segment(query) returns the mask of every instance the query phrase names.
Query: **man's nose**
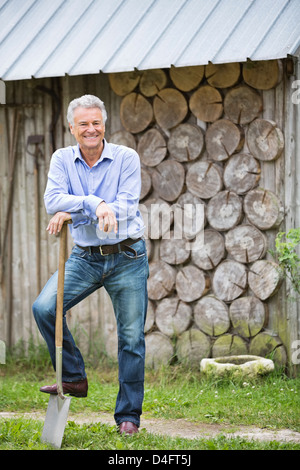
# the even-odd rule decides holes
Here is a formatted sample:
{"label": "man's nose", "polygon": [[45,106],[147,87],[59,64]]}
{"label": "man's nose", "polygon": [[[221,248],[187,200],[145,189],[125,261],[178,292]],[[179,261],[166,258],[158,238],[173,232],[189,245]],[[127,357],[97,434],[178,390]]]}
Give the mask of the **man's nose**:
{"label": "man's nose", "polygon": [[88,127],[87,130],[91,132],[94,132],[95,128],[94,124],[92,123],[88,123]]}

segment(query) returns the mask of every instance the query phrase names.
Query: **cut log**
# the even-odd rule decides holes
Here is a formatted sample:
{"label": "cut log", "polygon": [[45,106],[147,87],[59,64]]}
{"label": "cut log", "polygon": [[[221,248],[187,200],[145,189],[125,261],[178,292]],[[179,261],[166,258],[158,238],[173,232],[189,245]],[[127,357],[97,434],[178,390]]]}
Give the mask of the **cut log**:
{"label": "cut log", "polygon": [[194,195],[198,197],[203,199],[207,199],[211,198],[217,194],[223,187],[223,183],[221,170],[218,165],[211,162],[204,161],[200,161],[192,164],[187,171],[186,180],[187,189]]}
{"label": "cut log", "polygon": [[149,70],[146,70],[141,73],[141,79],[140,77],[139,87],[140,91],[144,96],[149,97],[155,96],[158,92],[166,86],[167,82],[167,76],[165,72],[161,69],[153,69]]}
{"label": "cut log", "polygon": [[278,227],[282,222],[284,215],[284,209],[282,203],[275,194],[271,191],[259,187],[252,190],[247,193],[244,199],[244,205],[243,205],[245,214],[250,222],[261,230],[266,230]]}
{"label": "cut log", "polygon": [[212,86],[218,88],[226,88],[234,86],[238,82],[240,75],[240,63],[227,63],[223,64],[209,64],[205,66],[205,75],[208,83]]}
{"label": "cut log", "polygon": [[211,342],[210,338],[201,331],[192,327],[191,329],[186,331],[178,338],[176,348],[176,353],[179,361],[184,364],[199,367],[200,360],[210,356]]}
{"label": "cut log", "polygon": [[261,95],[256,91],[245,85],[242,85],[229,90],[225,97],[224,102],[224,108],[225,116],[232,121],[237,124],[244,125],[249,123],[259,116],[263,108]]}
{"label": "cut log", "polygon": [[244,80],[247,84],[254,88],[262,90],[268,90],[277,86],[280,82],[282,80],[283,70],[282,64],[280,60],[256,61],[252,61],[248,60],[245,64],[244,62],[242,70]]}
{"label": "cut log", "polygon": [[204,66],[202,65],[200,66],[177,67],[171,66],[170,71],[170,77],[175,87],[182,91],[187,92],[192,90],[196,88],[200,83],[204,76]]}
{"label": "cut log", "polygon": [[155,300],[159,300],[165,297],[170,294],[173,290],[175,285],[176,275],[176,270],[172,267],[166,263],[162,261],[154,262],[149,264],[149,270],[150,274],[148,280],[148,295],[150,299]]}
{"label": "cut log", "polygon": [[174,348],[170,338],[163,334],[159,332],[151,332],[145,336],[146,354],[145,363],[146,367],[157,369],[162,365],[168,364],[172,359],[174,355]]}
{"label": "cut log", "polygon": [[206,149],[210,158],[216,161],[222,161],[226,160],[233,154],[240,151],[243,146],[244,142],[244,133],[242,128],[236,125],[230,121],[226,119],[220,119],[209,126],[206,132],[205,137]]}
{"label": "cut log", "polygon": [[228,333],[218,337],[214,343],[212,349],[212,357],[217,358],[215,357],[227,356],[244,355],[248,354],[248,349],[246,341],[237,335]]}
{"label": "cut log", "polygon": [[223,110],[223,102],[222,97],[219,91],[215,88],[208,85],[204,85],[194,92],[190,99],[189,104],[190,109],[194,116],[200,120],[206,122],[213,122],[217,120],[222,116]]}
{"label": "cut log", "polygon": [[144,330],[145,333],[150,331],[154,327],[155,317],[155,311],[154,302],[150,300],[148,300],[148,304],[146,320]]}
{"label": "cut log", "polygon": [[189,259],[190,255],[190,250],[188,242],[184,238],[178,239],[174,239],[174,232],[171,230],[169,239],[162,239],[160,243],[160,259],[165,262],[174,265],[181,264],[185,262]]}
{"label": "cut log", "polygon": [[258,184],[260,177],[261,172],[259,163],[252,155],[248,154],[241,153],[232,156],[226,163],[223,176],[225,187],[239,194],[245,194],[252,189]]}
{"label": "cut log", "polygon": [[263,357],[269,357],[277,364],[281,366],[285,366],[287,359],[286,351],[282,341],[279,337],[273,334],[266,331],[262,331],[251,340],[249,350],[250,354],[257,355]]}
{"label": "cut log", "polygon": [[149,237],[149,238],[154,240],[159,239],[164,236],[169,239],[170,235],[170,227],[174,220],[174,213],[173,209],[170,204],[163,200],[159,198],[150,198],[145,200],[139,205],[139,209],[143,218],[145,226],[145,237]]}
{"label": "cut log", "polygon": [[258,334],[262,329],[265,325],[267,320],[266,309],[265,304],[255,297],[241,297],[241,298],[234,300],[231,304],[229,308],[229,315],[234,329],[237,334],[245,338],[249,338],[254,336]]}
{"label": "cut log", "polygon": [[247,285],[247,273],[245,265],[235,261],[231,260],[223,260],[218,266],[215,271],[213,276],[212,285],[213,291],[216,297],[226,302],[230,302],[234,300],[240,296],[245,292]]}
{"label": "cut log", "polygon": [[176,231],[180,234],[181,233],[181,237],[184,237],[189,240],[194,239],[204,228],[206,223],[205,208],[205,203],[199,198],[188,191],[184,192],[186,193],[181,194],[176,203],[176,210],[181,209],[180,219],[181,225],[181,232],[178,230]]}
{"label": "cut log", "polygon": [[137,151],[143,164],[150,167],[153,167],[159,164],[166,157],[167,151],[167,144],[165,139],[161,132],[154,128],[148,130],[144,133],[140,139],[138,144]]}
{"label": "cut log", "polygon": [[251,224],[243,224],[234,228],[225,234],[225,245],[227,250],[236,261],[244,263],[250,263],[263,258],[266,253],[268,244],[267,241],[267,237],[261,231]]}
{"label": "cut log", "polygon": [[200,268],[204,270],[210,270],[215,268],[221,261],[225,256],[225,245],[223,236],[217,231],[208,229],[209,230],[204,230],[204,245],[197,247],[191,251],[191,258],[194,264]]}
{"label": "cut log", "polygon": [[192,161],[198,158],[202,152],[204,144],[204,140],[203,133],[200,127],[191,124],[185,123],[186,124],[181,124],[171,131],[170,137],[168,141],[168,150],[171,156],[180,162],[187,162]]}
{"label": "cut log", "polygon": [[227,191],[222,191],[217,194],[212,198],[210,200],[207,205],[207,210],[206,212],[208,221],[212,228],[219,231],[226,231],[231,229],[237,225],[241,220],[243,215],[242,208],[242,199],[237,195],[234,192],[226,190]]}
{"label": "cut log", "polygon": [[179,162],[171,160],[167,160],[157,165],[152,174],[152,183],[154,188],[157,192],[160,197],[165,200],[171,202],[176,200],[182,192],[185,180],[185,174],[184,167]]}
{"label": "cut log", "polygon": [[185,267],[184,267],[177,273],[176,280],[176,290],[179,298],[186,302],[191,302],[198,299],[204,295],[209,290],[210,284],[210,280],[206,273],[194,266],[190,265]]}
{"label": "cut log", "polygon": [[152,183],[151,176],[148,171],[143,168],[141,168],[141,189],[140,200],[144,199],[149,193],[151,191]]}
{"label": "cut log", "polygon": [[130,93],[123,98],[120,107],[120,117],[123,127],[128,131],[134,134],[144,131],[151,123],[153,119],[153,109],[151,104],[142,95],[135,93]]}
{"label": "cut log", "polygon": [[255,119],[249,126],[247,137],[247,143],[250,151],[254,157],[262,161],[272,161],[277,159],[282,153],[284,146],[284,139],[282,131],[277,127],[276,123],[270,120],[262,119]]}
{"label": "cut log", "polygon": [[198,300],[194,308],[194,319],[196,324],[202,331],[210,336],[218,336],[223,334],[227,332],[230,326],[230,322],[227,305],[219,299],[213,296],[209,295]]}
{"label": "cut log", "polygon": [[136,150],[136,142],[134,137],[130,132],[122,130],[121,130],[112,134],[109,139],[109,142],[118,145],[123,145],[133,149]]}
{"label": "cut log", "polygon": [[266,260],[257,260],[251,267],[248,274],[248,278],[249,286],[255,295],[261,300],[265,300],[272,296],[277,292],[281,285],[283,276],[278,264],[272,261]]}
{"label": "cut log", "polygon": [[166,298],[161,300],[158,305],[155,312],[156,324],[160,331],[164,334],[170,337],[177,337],[186,330],[189,326],[191,321],[192,315],[192,307],[188,304],[179,300],[176,296],[171,298]]}
{"label": "cut log", "polygon": [[153,104],[154,115],[157,123],[161,128],[166,129],[170,129],[174,127],[182,122],[186,116],[188,111],[188,107],[186,99],[182,93],[178,90],[170,88],[165,88],[157,93],[154,99]]}
{"label": "cut log", "polygon": [[111,89],[119,96],[124,96],[132,92],[137,86],[140,80],[140,76],[138,72],[134,71],[129,71],[131,72],[110,73],[108,76]]}

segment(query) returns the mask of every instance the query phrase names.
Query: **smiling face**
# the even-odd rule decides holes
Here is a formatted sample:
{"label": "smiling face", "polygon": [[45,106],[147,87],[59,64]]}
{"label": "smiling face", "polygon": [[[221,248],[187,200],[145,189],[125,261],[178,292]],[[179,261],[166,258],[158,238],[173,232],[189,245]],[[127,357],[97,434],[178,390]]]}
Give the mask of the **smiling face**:
{"label": "smiling face", "polygon": [[103,142],[105,131],[105,125],[103,122],[102,114],[100,109],[96,107],[90,108],[77,107],[74,111],[73,117],[74,119],[74,125],[69,124],[71,133],[73,134],[80,147],[80,148],[83,153],[88,152],[102,152],[103,146]]}

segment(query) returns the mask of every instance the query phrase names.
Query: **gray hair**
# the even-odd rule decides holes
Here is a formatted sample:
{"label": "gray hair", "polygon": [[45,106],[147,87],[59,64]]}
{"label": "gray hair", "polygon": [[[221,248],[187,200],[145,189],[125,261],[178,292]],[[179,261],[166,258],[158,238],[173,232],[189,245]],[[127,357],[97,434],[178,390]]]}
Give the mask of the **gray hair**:
{"label": "gray hair", "polygon": [[95,107],[99,108],[102,114],[103,122],[104,123],[105,123],[107,118],[107,114],[105,106],[103,102],[97,97],[93,95],[84,95],[71,101],[68,107],[67,114],[67,120],[73,127],[74,125],[74,111],[77,107],[90,108],[95,108]]}

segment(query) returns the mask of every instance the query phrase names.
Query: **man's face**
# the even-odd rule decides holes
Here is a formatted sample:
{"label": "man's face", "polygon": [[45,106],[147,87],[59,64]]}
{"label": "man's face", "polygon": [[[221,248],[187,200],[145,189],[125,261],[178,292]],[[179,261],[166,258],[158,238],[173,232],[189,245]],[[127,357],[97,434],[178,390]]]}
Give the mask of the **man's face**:
{"label": "man's face", "polygon": [[79,144],[81,150],[102,150],[103,145],[103,141],[105,130],[105,125],[103,122],[102,114],[100,109],[96,107],[94,108],[89,108],[77,107],[74,111],[74,126],[69,124],[71,132],[74,136],[76,140]]}

